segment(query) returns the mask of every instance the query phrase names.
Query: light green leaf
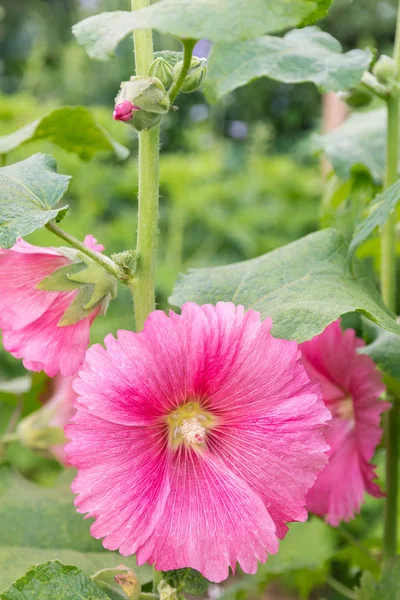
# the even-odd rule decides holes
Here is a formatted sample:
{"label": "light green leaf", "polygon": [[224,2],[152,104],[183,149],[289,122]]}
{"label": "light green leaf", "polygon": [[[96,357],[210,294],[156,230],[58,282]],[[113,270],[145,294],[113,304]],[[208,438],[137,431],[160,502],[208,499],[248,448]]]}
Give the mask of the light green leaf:
{"label": "light green leaf", "polygon": [[358,311],[388,330],[400,334],[400,327],[396,323],[393,315],[385,306],[370,276],[362,270],[361,264],[357,261],[354,265],[355,276],[351,271],[348,262],[348,247],[342,234],[333,229],[325,229],[255,259],[221,267],[193,270],[178,280],[170,300],[171,304],[179,306],[188,301],[214,304],[220,300],[233,302],[261,312],[263,318],[270,316],[273,320],[273,332],[275,336],[302,342],[318,334],[330,323],[344,313]]}
{"label": "light green leaf", "polygon": [[[0,566],[0,590],[11,584],[16,577],[23,575],[26,569],[43,561],[55,559],[76,564],[83,569],[92,572],[108,567],[114,567],[122,562],[121,557],[118,553],[105,550],[100,541],[93,538],[90,534],[90,520],[85,519],[77,513],[73,504],[73,495],[70,489],[72,472],[66,473],[56,487],[48,488],[34,484],[3,466],[0,470]],[[123,558],[124,564],[134,570],[142,584],[152,580],[152,569],[147,565],[138,568],[134,556]],[[8,563],[4,557],[9,554]]]}
{"label": "light green leaf", "polygon": [[370,236],[377,227],[382,228],[385,224],[390,215],[394,212],[400,199],[400,181],[398,181],[388,188],[382,193],[376,196],[372,204],[369,206],[368,215],[357,227],[349,247],[349,257],[351,259],[356,251]]}
{"label": "light green leaf", "polygon": [[359,353],[370,356],[377,366],[393,378],[400,379],[400,336],[387,331],[379,327],[370,321],[363,320],[364,337],[368,342],[366,345],[358,349]]}
{"label": "light green leaf", "polygon": [[378,184],[382,182],[385,165],[386,137],[386,110],[381,108],[376,110],[352,114],[342,126],[327,134],[315,137],[315,142],[317,149],[323,150],[327,156],[338,176],[343,179],[349,178],[353,169],[360,168],[369,171],[374,181]]}
{"label": "light green leaf", "polygon": [[0,380],[0,393],[12,394],[17,396],[23,394],[27,392],[31,389],[32,383],[32,378],[28,375],[24,376],[20,376],[10,380]]}
{"label": "light green leaf", "polygon": [[73,32],[79,43],[85,45],[88,53],[91,57],[104,60],[113,54],[119,42],[134,30],[152,28],[184,38],[191,38],[195,39],[206,38],[214,42],[242,40],[295,27],[304,22],[309,24],[325,15],[330,6],[331,0],[258,0],[245,3],[241,0],[162,0],[144,9],[133,12],[119,11],[104,13],[88,18],[74,26]]}
{"label": "light green leaf", "polygon": [[7,590],[1,594],[0,600],[109,600],[107,595],[103,592],[99,585],[91,579],[91,577],[75,566],[65,565],[56,560],[44,563],[28,571],[24,576],[19,579]]}
{"label": "light green leaf", "polygon": [[290,31],[283,38],[268,36],[251,40],[237,42],[233,48],[231,43],[218,43],[213,46],[210,58],[210,64],[205,87],[206,95],[210,101],[215,101],[237,88],[247,84],[251,80],[264,76],[287,83],[313,82],[323,91],[337,91],[352,88],[358,83],[371,62],[372,56],[370,50],[353,50],[343,54],[341,44],[329,34],[316,27],[310,27],[303,29]]}
{"label": "light green leaf", "polygon": [[356,600],[400,600],[400,558],[397,557],[384,562],[384,564],[381,579],[378,584],[370,572],[365,572],[361,579],[361,588],[356,591]]}
{"label": "light green leaf", "polygon": [[64,216],[69,207],[54,208],[65,193],[68,187],[70,176],[56,174],[56,161],[50,155],[42,154],[37,154],[25,160],[6,167],[0,168],[0,247],[10,248],[18,238],[26,235],[43,226],[52,219],[61,220]]}
{"label": "light green leaf", "polygon": [[46,116],[31,123],[11,134],[0,137],[0,154],[6,154],[26,143],[32,141],[47,139],[66,150],[77,154],[82,160],[90,160],[98,152],[114,152],[118,159],[125,160],[129,155],[129,150],[114,140],[110,135],[96,120],[92,114],[86,107],[63,107],[54,110]]}

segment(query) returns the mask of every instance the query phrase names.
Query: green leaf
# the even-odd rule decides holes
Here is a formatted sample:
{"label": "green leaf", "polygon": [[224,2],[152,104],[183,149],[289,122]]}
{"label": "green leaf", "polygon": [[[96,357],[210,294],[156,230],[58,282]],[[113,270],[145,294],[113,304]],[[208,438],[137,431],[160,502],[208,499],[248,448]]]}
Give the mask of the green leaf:
{"label": "green leaf", "polygon": [[382,182],[385,168],[386,136],[386,108],[352,114],[342,126],[327,134],[315,137],[316,148],[324,151],[339,177],[343,179],[349,178],[353,170],[361,169],[369,171],[374,181],[378,184]]}
{"label": "green leaf", "polygon": [[104,593],[98,584],[91,579],[91,577],[75,566],[65,565],[56,560],[46,562],[28,571],[24,576],[19,579],[7,590],[2,593],[0,599],[3,600],[108,600],[108,596]]}
{"label": "green leaf", "polygon": [[378,584],[370,572],[365,572],[361,579],[361,588],[356,591],[356,600],[400,600],[400,558],[397,557],[384,562],[384,564],[381,579]]}
{"label": "green leaf", "polygon": [[[48,488],[34,484],[3,466],[0,470],[0,565],[0,590],[11,584],[16,577],[20,576],[32,565],[43,561],[57,558],[65,562],[72,562],[87,571],[94,572],[107,567],[114,567],[121,563],[121,556],[116,552],[106,551],[99,540],[94,539],[90,534],[90,522],[77,513],[73,504],[73,495],[70,489],[71,472],[66,473],[56,487]],[[152,579],[152,569],[147,565],[138,568],[134,557],[124,557],[124,564],[134,570],[143,585]],[[2,561],[5,553],[9,553],[9,564]],[[7,569],[3,568],[6,563]]]}
{"label": "green leaf", "polygon": [[370,236],[377,227],[382,228],[385,224],[390,215],[394,212],[400,199],[400,181],[398,181],[388,188],[382,193],[376,196],[376,197],[368,209],[368,215],[357,227],[355,231],[349,247],[349,258],[351,259],[356,251]]}
{"label": "green leaf", "polygon": [[56,163],[54,158],[46,154],[36,154],[28,159],[0,169],[0,247],[10,248],[18,238],[26,235],[43,226],[52,219],[62,220],[69,207],[54,208],[65,193],[68,187],[70,176],[56,174]]}
{"label": "green leaf", "polygon": [[163,572],[163,580],[178,591],[184,593],[196,596],[202,596],[206,594],[210,582],[206,579],[196,570],[189,568],[180,569]]}
{"label": "green leaf", "polygon": [[400,334],[400,327],[396,323],[393,315],[385,306],[370,276],[363,271],[361,263],[355,261],[353,275],[348,263],[348,247],[342,234],[333,229],[326,229],[307,236],[293,243],[251,260],[221,267],[193,270],[178,280],[170,300],[171,304],[179,306],[188,301],[214,304],[219,301],[230,301],[261,312],[263,318],[270,316],[273,320],[273,332],[275,336],[302,342],[318,334],[330,323],[344,313],[358,311],[388,330]]}
{"label": "green leaf", "polygon": [[91,57],[104,60],[113,54],[119,42],[134,30],[152,28],[184,38],[200,39],[206,38],[214,42],[242,40],[295,27],[305,22],[310,23],[325,15],[331,4],[331,0],[267,0],[256,0],[246,3],[240,0],[169,0],[162,0],[146,8],[133,12],[119,11],[104,13],[85,19],[73,27],[73,32],[79,43],[85,45],[88,53]]}
{"label": "green leaf", "polygon": [[28,142],[47,139],[66,150],[77,154],[82,160],[90,160],[97,152],[114,152],[117,158],[124,160],[129,156],[129,150],[114,140],[110,135],[96,120],[92,114],[86,107],[64,107],[54,110],[46,116],[31,123],[11,134],[0,137],[0,154],[6,154]]}
{"label": "green leaf", "polygon": [[366,345],[358,349],[359,353],[370,356],[377,366],[390,376],[396,379],[400,379],[400,337],[381,328],[370,321],[363,321],[364,337],[370,342]]}
{"label": "green leaf", "polygon": [[237,42],[233,48],[231,43],[217,43],[212,49],[208,74],[205,86],[206,96],[212,101],[218,100],[226,94],[256,78],[264,76],[287,83],[313,82],[323,91],[337,91],[352,88],[358,83],[371,62],[372,56],[370,50],[352,50],[343,54],[341,44],[328,33],[322,32],[318,27],[309,27],[304,29],[290,31],[283,38],[268,36],[251,40]]}

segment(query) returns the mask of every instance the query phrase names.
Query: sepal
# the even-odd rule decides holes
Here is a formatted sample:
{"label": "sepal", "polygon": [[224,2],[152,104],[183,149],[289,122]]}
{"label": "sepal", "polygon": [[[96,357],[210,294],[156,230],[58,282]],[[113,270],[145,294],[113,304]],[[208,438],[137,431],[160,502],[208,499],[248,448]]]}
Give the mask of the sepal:
{"label": "sepal", "polygon": [[[180,91],[184,93],[191,93],[200,88],[207,74],[207,58],[192,57],[190,67]],[[183,61],[176,64],[173,70],[173,75],[174,81],[177,81],[181,73],[183,65]]]}
{"label": "sepal", "polygon": [[138,600],[141,592],[141,586],[137,577],[133,571],[121,563],[115,569],[107,568],[97,572],[92,578],[105,592],[111,600]]}

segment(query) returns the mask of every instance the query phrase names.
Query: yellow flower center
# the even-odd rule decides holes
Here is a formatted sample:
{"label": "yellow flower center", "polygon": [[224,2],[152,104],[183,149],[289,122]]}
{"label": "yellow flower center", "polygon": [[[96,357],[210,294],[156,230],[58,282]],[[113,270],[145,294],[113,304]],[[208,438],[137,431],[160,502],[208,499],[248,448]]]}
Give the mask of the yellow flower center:
{"label": "yellow flower center", "polygon": [[183,443],[190,447],[199,448],[205,443],[208,429],[209,430],[216,424],[216,418],[208,412],[204,410],[198,402],[190,402],[181,406],[169,414],[166,419],[167,424],[169,428],[169,440],[172,447],[176,448]]}
{"label": "yellow flower center", "polygon": [[354,403],[352,397],[348,396],[339,401],[337,411],[339,416],[343,419],[350,421],[355,421]]}

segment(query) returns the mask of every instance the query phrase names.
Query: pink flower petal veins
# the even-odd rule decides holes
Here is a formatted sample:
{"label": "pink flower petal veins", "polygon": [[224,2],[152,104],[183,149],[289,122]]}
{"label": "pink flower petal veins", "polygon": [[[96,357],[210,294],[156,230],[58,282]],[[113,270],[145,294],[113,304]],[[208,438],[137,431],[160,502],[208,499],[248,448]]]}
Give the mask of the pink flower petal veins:
{"label": "pink flower petal veins", "polygon": [[[58,326],[59,321],[76,295],[77,291],[67,292],[49,292],[37,289],[38,283],[58,269],[68,265],[71,261],[54,248],[43,248],[31,245],[23,240],[18,240],[10,250],[0,250],[0,271],[3,283],[0,299],[0,327],[2,331],[4,348],[17,358],[22,359],[25,367],[30,370],[37,371],[43,370],[51,377],[60,373],[66,377],[74,375],[80,367],[90,340],[89,333],[92,322],[101,310],[97,306],[91,314],[74,325],[63,327]],[[103,248],[92,235],[85,238],[87,246],[98,251]]]}
{"label": "pink flower petal veins", "polygon": [[336,526],[343,520],[347,521],[353,518],[360,509],[365,491],[377,497],[383,494],[374,481],[376,477],[375,468],[370,462],[381,439],[380,415],[391,405],[378,399],[385,389],[381,375],[369,357],[357,354],[357,349],[365,343],[356,337],[354,330],[349,329],[342,331],[339,320],[330,325],[319,335],[312,340],[301,345],[304,363],[309,374],[321,383],[324,400],[332,415],[332,422],[327,428],[327,441],[331,447],[328,464],[307,497],[309,510],[326,518],[331,525]]}
{"label": "pink flower petal veins", "polygon": [[[271,319],[260,322],[259,314],[228,303],[200,306],[188,302],[180,315],[155,311],[149,317],[142,332],[119,331],[117,340],[110,336],[105,339],[106,348],[96,345],[90,348],[74,387],[78,394],[77,413],[65,430],[72,442],[67,446],[68,460],[78,468],[78,475],[73,485],[78,510],[96,519],[91,530],[95,537],[103,538],[105,547],[128,555],[136,553],[139,563],[149,562],[164,570],[191,566],[213,581],[222,581],[238,562],[246,572],[255,573],[257,563],[278,550],[278,537],[284,537],[287,520],[306,520],[305,495],[326,463],[327,446],[323,434],[324,426],[330,414],[321,400],[319,386],[311,383],[302,364],[299,349],[295,343],[273,338],[270,333]],[[190,435],[202,431],[200,441]]]}

